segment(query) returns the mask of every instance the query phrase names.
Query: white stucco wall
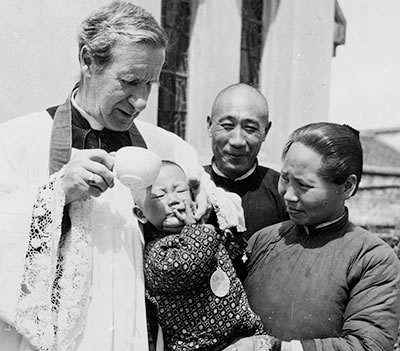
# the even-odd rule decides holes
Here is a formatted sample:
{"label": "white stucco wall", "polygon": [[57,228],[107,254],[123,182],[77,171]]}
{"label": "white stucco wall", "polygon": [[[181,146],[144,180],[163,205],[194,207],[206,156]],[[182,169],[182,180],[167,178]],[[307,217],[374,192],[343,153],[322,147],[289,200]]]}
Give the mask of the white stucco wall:
{"label": "white stucco wall", "polygon": [[[290,132],[299,125],[309,122],[328,119],[330,74],[332,55],[334,0],[271,0],[265,3],[266,36],[261,68],[260,85],[269,102],[272,128],[260,155],[261,163],[279,168],[281,149]],[[0,93],[1,121],[63,102],[78,77],[79,71],[76,35],[78,25],[92,10],[112,0],[1,0],[0,5],[0,40],[2,47],[0,73],[1,80]],[[189,67],[187,140],[195,146],[203,163],[207,163],[211,155],[210,141],[206,128],[206,118],[216,94],[225,86],[239,81],[240,65],[241,11],[242,0],[195,0],[197,11],[194,15],[191,43],[189,50]],[[139,118],[156,123],[158,91],[154,88],[148,106]],[[147,9],[160,21],[161,0],[134,0],[133,2]]]}

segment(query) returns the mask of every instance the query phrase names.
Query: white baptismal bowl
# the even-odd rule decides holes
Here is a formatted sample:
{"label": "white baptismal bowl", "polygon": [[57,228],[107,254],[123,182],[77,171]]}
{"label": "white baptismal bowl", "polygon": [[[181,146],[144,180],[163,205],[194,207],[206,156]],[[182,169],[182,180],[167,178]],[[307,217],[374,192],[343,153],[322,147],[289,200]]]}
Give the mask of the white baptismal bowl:
{"label": "white baptismal bowl", "polygon": [[151,185],[156,179],[159,173],[161,166],[161,159],[153,152],[140,147],[129,146],[119,149],[115,154],[115,162],[113,171],[116,177],[126,186],[132,189],[143,189]]}

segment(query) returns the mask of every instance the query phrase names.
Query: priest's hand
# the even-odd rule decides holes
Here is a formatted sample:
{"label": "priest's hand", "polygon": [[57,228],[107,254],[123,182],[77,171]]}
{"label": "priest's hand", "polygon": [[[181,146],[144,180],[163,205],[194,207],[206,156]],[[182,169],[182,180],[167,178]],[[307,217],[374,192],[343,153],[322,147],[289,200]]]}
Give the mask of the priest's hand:
{"label": "priest's hand", "polygon": [[100,149],[93,149],[89,150],[79,150],[74,153],[69,163],[64,168],[64,174],[61,180],[61,182],[66,198],[66,204],[79,200],[84,200],[93,196],[98,197],[109,188],[114,187],[114,176],[112,171],[114,164],[114,158],[105,151]]}

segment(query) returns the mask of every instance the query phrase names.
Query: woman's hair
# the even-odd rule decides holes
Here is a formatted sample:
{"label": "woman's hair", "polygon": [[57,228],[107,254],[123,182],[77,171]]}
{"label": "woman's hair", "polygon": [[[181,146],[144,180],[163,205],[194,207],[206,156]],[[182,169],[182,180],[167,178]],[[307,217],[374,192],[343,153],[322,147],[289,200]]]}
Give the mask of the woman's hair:
{"label": "woman's hair", "polygon": [[78,35],[79,53],[84,45],[87,49],[93,61],[101,71],[112,59],[112,50],[116,43],[142,43],[157,48],[166,49],[168,40],[166,33],[157,22],[152,15],[140,7],[129,2],[119,1],[115,1],[97,10],[86,18],[82,23]]}
{"label": "woman's hair", "polygon": [[347,125],[340,125],[334,123],[322,122],[305,125],[295,130],[290,136],[284,148],[282,155],[283,160],[292,144],[298,142],[312,149],[317,153],[321,155],[323,164],[319,172],[320,177],[330,183],[339,185],[344,184],[348,177],[352,174],[357,175],[357,181],[355,189],[352,195],[356,193],[361,179],[363,164],[363,153],[358,131]]}

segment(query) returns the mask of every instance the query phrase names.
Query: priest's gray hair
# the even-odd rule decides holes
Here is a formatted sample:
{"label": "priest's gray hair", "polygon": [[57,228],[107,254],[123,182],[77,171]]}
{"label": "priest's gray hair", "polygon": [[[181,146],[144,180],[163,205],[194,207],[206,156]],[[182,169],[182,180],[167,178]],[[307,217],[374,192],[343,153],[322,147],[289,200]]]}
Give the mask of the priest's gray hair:
{"label": "priest's gray hair", "polygon": [[112,50],[117,43],[123,43],[127,44],[140,43],[148,45],[154,48],[166,49],[168,42],[167,35],[163,28],[159,25],[152,15],[144,9],[129,2],[121,1],[115,1],[96,10],[82,22],[78,35],[79,53],[84,46],[92,60],[100,70],[112,61]]}

